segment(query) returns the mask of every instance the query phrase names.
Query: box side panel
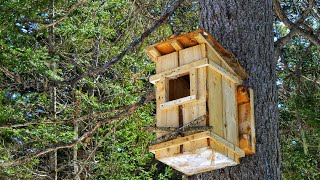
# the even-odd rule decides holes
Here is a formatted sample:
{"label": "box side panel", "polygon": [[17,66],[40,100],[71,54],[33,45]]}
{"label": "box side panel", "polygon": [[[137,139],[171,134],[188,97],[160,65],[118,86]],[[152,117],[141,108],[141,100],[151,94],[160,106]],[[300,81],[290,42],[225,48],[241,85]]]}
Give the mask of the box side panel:
{"label": "box side panel", "polygon": [[[212,126],[212,131],[221,137],[225,138],[225,124],[223,116],[223,102],[222,81],[222,76],[218,73],[209,68],[207,70],[207,86],[208,96],[207,100],[209,119],[209,126]],[[227,155],[227,151],[224,147],[220,146],[216,146],[216,144],[211,142],[210,141],[210,145],[214,150],[219,152],[225,155]]]}
{"label": "box side panel", "polygon": [[[225,78],[223,76],[222,80],[222,84],[223,102],[223,116],[225,124],[224,126],[225,126],[224,136],[226,140],[237,146],[239,145],[238,134],[237,110],[236,91],[236,85]],[[228,157],[238,162],[239,161],[239,157],[229,150],[228,151]]]}

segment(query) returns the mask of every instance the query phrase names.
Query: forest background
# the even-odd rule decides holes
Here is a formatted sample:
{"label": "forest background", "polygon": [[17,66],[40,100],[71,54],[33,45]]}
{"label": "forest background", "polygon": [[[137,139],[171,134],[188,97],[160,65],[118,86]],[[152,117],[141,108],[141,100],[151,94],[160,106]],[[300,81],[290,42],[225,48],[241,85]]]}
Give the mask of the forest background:
{"label": "forest background", "polygon": [[[155,66],[143,51],[145,47],[173,36],[199,29],[199,3],[194,0],[176,1],[112,0],[108,1],[70,0],[65,1],[53,0],[0,0],[0,7],[0,179],[73,179],[87,178],[94,179],[180,179],[181,174],[155,160],[152,154],[148,152],[148,145],[156,138],[152,132],[143,130],[145,126],[155,126],[155,105],[153,95],[153,87],[148,81],[148,77],[155,73]],[[275,60],[277,64],[278,105],[281,148],[281,167],[283,179],[320,179],[320,41],[319,37],[320,9],[320,2],[312,0],[273,0]]]}

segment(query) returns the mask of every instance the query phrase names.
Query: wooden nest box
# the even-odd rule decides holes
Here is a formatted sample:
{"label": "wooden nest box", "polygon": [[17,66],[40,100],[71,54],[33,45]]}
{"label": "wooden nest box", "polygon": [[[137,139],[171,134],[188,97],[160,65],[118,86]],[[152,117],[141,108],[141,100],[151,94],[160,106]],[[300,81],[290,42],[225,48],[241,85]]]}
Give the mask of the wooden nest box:
{"label": "wooden nest box", "polygon": [[164,163],[187,175],[191,175],[211,170],[223,168],[227,166],[233,166],[240,163],[240,157],[255,153],[255,139],[253,97],[253,91],[241,85],[243,79],[248,78],[247,74],[235,59],[233,55],[227,51],[215,40],[207,33],[202,30],[198,30],[191,33],[175,37],[166,41],[155,44],[146,48],[146,52],[151,59],[156,63],[156,74],[150,77],[150,82],[156,85],[156,109],[157,113],[156,121],[157,139],[154,144],[149,147],[150,151],[155,154],[155,158]]}

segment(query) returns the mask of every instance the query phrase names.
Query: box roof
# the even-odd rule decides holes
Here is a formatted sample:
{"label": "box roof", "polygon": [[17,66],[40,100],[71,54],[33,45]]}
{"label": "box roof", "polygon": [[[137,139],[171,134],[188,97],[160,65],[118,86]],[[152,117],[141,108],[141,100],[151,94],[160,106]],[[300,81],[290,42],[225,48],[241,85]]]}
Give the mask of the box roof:
{"label": "box roof", "polygon": [[146,54],[155,62],[156,62],[157,57],[181,50],[190,47],[195,46],[202,43],[206,43],[207,45],[212,47],[218,54],[221,58],[221,59],[225,61],[235,73],[243,79],[247,78],[249,76],[248,75],[245,71],[240,65],[233,54],[225,49],[210,35],[205,31],[201,29],[200,29],[187,34],[185,34],[179,35],[162,42],[157,43],[153,45],[149,46],[145,49]]}

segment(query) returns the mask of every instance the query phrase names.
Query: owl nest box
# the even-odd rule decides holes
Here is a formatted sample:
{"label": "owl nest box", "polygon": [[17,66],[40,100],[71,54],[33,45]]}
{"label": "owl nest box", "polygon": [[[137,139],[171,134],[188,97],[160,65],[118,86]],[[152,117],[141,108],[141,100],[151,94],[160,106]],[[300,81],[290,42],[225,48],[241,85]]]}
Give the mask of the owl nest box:
{"label": "owl nest box", "polygon": [[[203,30],[198,30],[193,32],[172,38],[166,41],[155,44],[146,48],[146,53],[156,64],[156,74],[150,77],[150,82],[156,85],[156,123],[157,129],[164,129],[164,131],[157,131],[158,143],[154,144],[149,147],[150,152],[154,153],[156,159],[187,175],[191,175],[207,171],[236,165],[240,163],[240,158],[255,153],[255,135],[254,120],[253,91],[241,85],[243,80],[249,76],[235,59],[233,55],[222,47],[219,43]],[[170,139],[166,138],[172,134],[177,135]],[[177,132],[178,130],[190,130],[186,131]]]}

